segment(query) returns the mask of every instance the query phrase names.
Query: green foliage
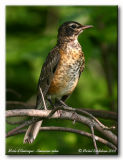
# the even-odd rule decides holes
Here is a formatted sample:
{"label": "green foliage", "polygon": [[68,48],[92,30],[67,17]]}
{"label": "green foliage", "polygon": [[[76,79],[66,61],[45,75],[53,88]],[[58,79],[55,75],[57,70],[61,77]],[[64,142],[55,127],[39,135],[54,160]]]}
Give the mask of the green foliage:
{"label": "green foliage", "polygon": [[[38,80],[43,62],[51,49],[55,46],[56,42],[57,30],[60,24],[66,21],[73,20],[81,23],[82,24],[92,24],[94,27],[83,32],[79,37],[79,41],[85,54],[86,66],[84,72],[83,72],[77,87],[66,103],[74,107],[81,107],[106,110],[117,110],[117,70],[118,65],[117,63],[118,59],[117,42],[117,23],[118,19],[117,14],[117,6],[55,6],[51,7],[43,6],[45,7],[37,6],[7,6],[6,9],[6,76],[6,87],[14,90],[18,92],[22,95],[20,99],[7,92],[7,100],[16,100],[27,101],[35,104],[36,89]],[[76,134],[50,131],[46,131],[39,134],[34,144],[28,145],[22,144],[23,140],[24,134],[11,137],[6,140],[6,153],[9,154],[8,149],[19,149],[28,150],[32,149],[51,150],[55,149],[60,151],[58,154],[83,154],[78,152],[78,148],[87,149],[93,149],[93,142],[88,138]],[[51,125],[73,127],[73,124],[68,121],[58,121],[53,120],[44,123],[44,125]],[[87,127],[76,123],[74,127],[91,132]],[[107,146],[103,146],[99,143],[96,143],[101,149],[108,150]],[[105,120],[104,123],[110,126],[110,122]],[[7,124],[7,129],[11,129],[13,127]],[[14,154],[27,154],[29,153],[16,153]],[[42,153],[31,153],[34,154],[44,154]],[[54,152],[49,154],[55,154]],[[109,152],[104,154],[110,154]],[[90,153],[83,153],[88,154]]]}

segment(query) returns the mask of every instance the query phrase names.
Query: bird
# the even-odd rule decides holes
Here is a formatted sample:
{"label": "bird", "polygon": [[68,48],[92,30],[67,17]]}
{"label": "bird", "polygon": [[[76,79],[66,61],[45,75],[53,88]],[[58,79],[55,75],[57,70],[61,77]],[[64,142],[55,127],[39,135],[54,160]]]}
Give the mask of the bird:
{"label": "bird", "polygon": [[[93,27],[92,25],[83,25],[77,22],[73,21],[68,21],[61,24],[58,30],[57,41],[57,42],[55,46],[49,53],[42,67],[38,83],[37,92],[36,109],[47,109],[44,105],[41,93],[41,89],[42,91],[43,96],[45,99],[47,105],[49,101],[50,102],[54,102],[56,98],[65,102],[66,100],[72,93],[76,87],[79,80],[80,76],[83,71],[85,67],[85,61],[84,54],[82,50],[82,48],[78,40],[78,36],[86,29]],[[42,120],[41,120],[30,125],[26,132],[25,136],[24,137],[24,143],[32,143],[36,138],[42,124]]]}

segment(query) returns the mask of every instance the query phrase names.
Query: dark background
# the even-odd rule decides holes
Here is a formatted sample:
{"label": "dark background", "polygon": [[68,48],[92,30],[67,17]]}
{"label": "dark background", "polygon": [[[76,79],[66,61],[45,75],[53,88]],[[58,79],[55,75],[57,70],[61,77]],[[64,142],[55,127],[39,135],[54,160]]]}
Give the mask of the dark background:
{"label": "dark background", "polygon": [[[41,67],[51,49],[55,46],[58,28],[63,22],[71,20],[85,25],[89,24],[95,27],[87,30],[85,30],[79,37],[79,41],[82,46],[83,51],[85,55],[86,64],[85,69],[81,76],[79,83],[77,87],[67,102],[67,104],[74,107],[113,111],[117,112],[117,88],[118,66],[118,47],[117,43],[118,7],[116,6],[57,6],[53,7],[43,6],[7,6],[6,9],[6,90],[7,92],[6,97],[7,101],[22,101],[31,104],[35,104],[37,84],[41,69]],[[79,148],[86,149],[92,149],[94,148],[92,140],[86,137],[71,133],[48,131],[40,132],[40,133],[34,143],[30,145],[26,144],[23,144],[23,140],[24,134],[11,137],[6,140],[6,154],[9,148],[16,149],[30,149],[51,150],[55,149],[59,150],[59,154],[83,154],[84,153],[77,153]],[[58,120],[50,120],[43,123],[44,126],[62,126],[78,128],[87,131],[91,132],[86,126],[75,123],[73,127],[72,121]],[[100,120],[107,125],[111,126],[115,122],[108,120]],[[108,148],[97,142],[98,148],[101,149],[108,150]],[[7,131],[16,126],[7,125]],[[96,135],[100,135],[97,131]],[[104,154],[110,154],[109,152]]]}

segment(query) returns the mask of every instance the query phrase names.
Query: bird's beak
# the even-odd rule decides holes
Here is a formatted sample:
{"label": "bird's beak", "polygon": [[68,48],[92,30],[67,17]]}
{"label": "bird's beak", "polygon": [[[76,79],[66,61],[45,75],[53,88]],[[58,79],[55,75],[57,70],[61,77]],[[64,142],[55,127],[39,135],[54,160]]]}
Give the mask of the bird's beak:
{"label": "bird's beak", "polygon": [[82,26],[81,29],[83,30],[88,28],[92,28],[94,26],[92,25],[84,25],[86,26]]}

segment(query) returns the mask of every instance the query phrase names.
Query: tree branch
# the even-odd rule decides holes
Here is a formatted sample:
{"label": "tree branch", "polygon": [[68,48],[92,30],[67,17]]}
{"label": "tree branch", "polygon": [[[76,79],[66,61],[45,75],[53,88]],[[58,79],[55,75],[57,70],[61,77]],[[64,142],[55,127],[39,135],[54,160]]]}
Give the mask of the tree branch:
{"label": "tree branch", "polygon": [[117,120],[118,118],[118,116],[116,112],[106,111],[102,110],[98,110],[85,108],[78,108],[81,110],[82,109],[92,114],[97,117],[107,119]]}
{"label": "tree branch", "polygon": [[[92,134],[89,133],[84,131],[71,128],[59,127],[53,126],[49,126],[51,127],[42,127],[41,126],[40,131],[61,131],[75,133],[85,136],[92,138]],[[95,135],[93,136],[95,136],[95,140],[100,141],[98,142],[102,143],[115,150],[116,150],[118,149],[114,146],[116,145],[114,145],[108,141],[102,138]],[[13,133],[12,133],[6,137],[14,136],[22,133],[24,133],[26,132],[26,129],[22,129],[17,131]]]}
{"label": "tree branch", "polygon": [[[108,119],[117,120],[117,113],[108,111],[100,110],[91,109],[85,108],[77,108],[80,110],[84,110],[88,112],[89,113],[93,114],[93,116],[100,117],[100,118],[104,118]],[[16,109],[35,109],[35,105],[29,104],[24,102],[16,101],[7,101],[7,110]]]}
{"label": "tree branch", "polygon": [[[16,128],[7,134],[12,134],[10,133],[15,132],[20,129],[42,119],[46,119],[49,115],[51,111],[47,110],[48,111],[42,110],[27,109],[23,110],[25,109],[21,110],[10,110],[6,111],[6,115],[7,117],[22,116],[30,116],[37,117],[36,119],[32,121],[32,120],[27,121],[23,124]],[[89,127],[90,127],[92,123],[92,119],[91,119],[88,117],[82,116],[84,115],[79,115],[78,113],[71,111],[73,112],[69,111],[70,112],[66,111],[62,111],[62,113],[59,117],[59,115],[56,111],[51,117],[52,118],[62,119],[73,120],[71,121],[75,120],[77,122],[82,123],[88,126]],[[96,121],[93,123],[93,127],[98,131],[101,133],[110,140],[113,144],[117,145],[117,136],[114,134],[109,130],[104,130]]]}
{"label": "tree branch", "polygon": [[[60,106],[61,104],[60,109],[62,107],[63,110],[76,112],[77,113],[83,114],[90,117],[91,118],[95,121],[104,129],[115,129],[115,126],[108,127],[103,124],[94,116],[90,113],[89,113],[86,111],[82,109],[81,110],[77,108],[73,108],[66,105],[62,100],[59,100],[57,101],[61,103]],[[59,107],[59,106],[58,105],[58,107]]]}
{"label": "tree branch", "polygon": [[93,141],[95,149],[96,154],[99,154],[96,142],[96,139],[94,133],[93,123],[90,128],[91,128],[92,136]]}

